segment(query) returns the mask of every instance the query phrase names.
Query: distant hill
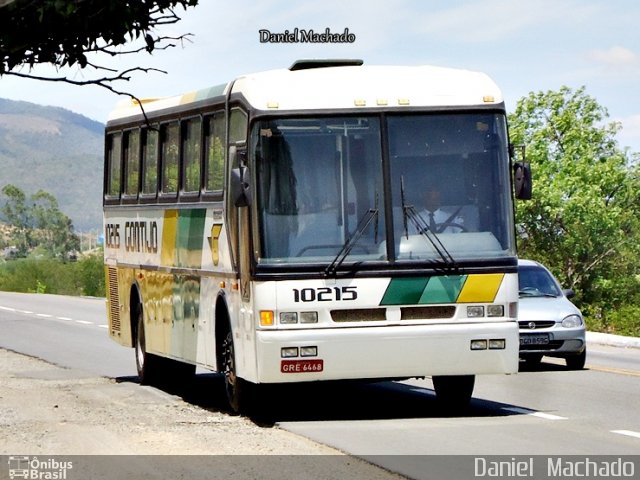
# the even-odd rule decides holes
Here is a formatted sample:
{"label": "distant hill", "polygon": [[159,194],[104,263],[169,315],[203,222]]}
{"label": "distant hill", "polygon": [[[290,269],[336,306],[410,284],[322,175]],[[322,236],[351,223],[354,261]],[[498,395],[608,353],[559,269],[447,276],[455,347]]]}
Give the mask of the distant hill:
{"label": "distant hill", "polygon": [[28,197],[40,189],[50,192],[57,198],[61,210],[72,219],[75,229],[79,231],[101,228],[103,158],[103,143],[104,125],[63,108],[43,106],[25,102],[0,99],[0,190],[7,184],[13,184],[21,188]]}

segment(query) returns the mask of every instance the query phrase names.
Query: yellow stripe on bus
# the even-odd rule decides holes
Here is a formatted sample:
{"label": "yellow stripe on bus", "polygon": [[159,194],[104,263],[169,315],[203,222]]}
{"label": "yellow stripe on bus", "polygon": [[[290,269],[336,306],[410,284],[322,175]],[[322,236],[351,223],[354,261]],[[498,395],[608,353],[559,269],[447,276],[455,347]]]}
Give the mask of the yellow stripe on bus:
{"label": "yellow stripe on bus", "polygon": [[174,266],[176,258],[176,239],[178,216],[178,210],[174,209],[165,210],[164,216],[161,251],[161,264],[164,266]]}
{"label": "yellow stripe on bus", "polygon": [[483,303],[493,302],[504,277],[504,274],[487,274],[477,275],[473,274],[468,276],[457,300],[458,303],[474,303],[478,302]]}

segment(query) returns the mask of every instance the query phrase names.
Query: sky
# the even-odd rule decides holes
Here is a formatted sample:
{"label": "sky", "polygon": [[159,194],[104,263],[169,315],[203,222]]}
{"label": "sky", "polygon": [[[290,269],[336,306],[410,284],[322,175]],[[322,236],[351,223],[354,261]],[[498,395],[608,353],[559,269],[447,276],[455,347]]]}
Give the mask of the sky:
{"label": "sky", "polygon": [[[555,90],[565,85],[575,90],[581,87],[609,112],[609,121],[620,122],[623,128],[617,137],[621,147],[629,147],[631,152],[640,152],[640,2],[634,0],[388,0],[200,0],[200,5],[187,11],[176,9],[181,21],[162,30],[165,35],[192,34],[189,41],[172,49],[109,59],[107,64],[117,69],[136,65],[160,69],[168,73],[138,73],[131,80],[116,86],[141,98],[174,95],[228,82],[241,74],[290,66],[298,58],[361,58],[367,64],[398,65],[432,65],[470,69],[487,73],[502,88],[508,112],[514,111],[517,101],[531,92]],[[96,86],[81,87],[0,76],[0,97],[63,107],[103,123],[121,97]],[[261,43],[260,30],[282,33],[296,29],[342,33],[347,29],[356,39],[351,43]],[[92,73],[74,69],[58,73],[49,68],[37,68],[33,74],[65,74],[75,79],[88,78]]]}

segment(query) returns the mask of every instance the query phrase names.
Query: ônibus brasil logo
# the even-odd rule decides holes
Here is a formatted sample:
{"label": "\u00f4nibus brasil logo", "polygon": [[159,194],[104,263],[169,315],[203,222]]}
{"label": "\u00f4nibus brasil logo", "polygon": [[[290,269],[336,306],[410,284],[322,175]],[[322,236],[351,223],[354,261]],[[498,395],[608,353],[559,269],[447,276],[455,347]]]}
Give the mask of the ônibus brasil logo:
{"label": "\u00f4nibus brasil logo", "polygon": [[67,472],[73,468],[72,462],[68,461],[60,461],[52,458],[42,459],[38,459],[38,457],[20,456],[10,456],[8,460],[9,472],[9,476],[11,480],[16,479],[45,480],[67,480]]}

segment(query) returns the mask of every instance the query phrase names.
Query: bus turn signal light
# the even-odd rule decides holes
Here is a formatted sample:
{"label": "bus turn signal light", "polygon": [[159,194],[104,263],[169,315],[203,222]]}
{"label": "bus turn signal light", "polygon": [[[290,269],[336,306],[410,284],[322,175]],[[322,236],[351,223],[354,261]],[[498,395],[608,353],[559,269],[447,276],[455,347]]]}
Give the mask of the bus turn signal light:
{"label": "bus turn signal light", "polygon": [[260,325],[264,327],[265,326],[273,326],[274,324],[274,312],[270,310],[261,310],[260,313]]}

